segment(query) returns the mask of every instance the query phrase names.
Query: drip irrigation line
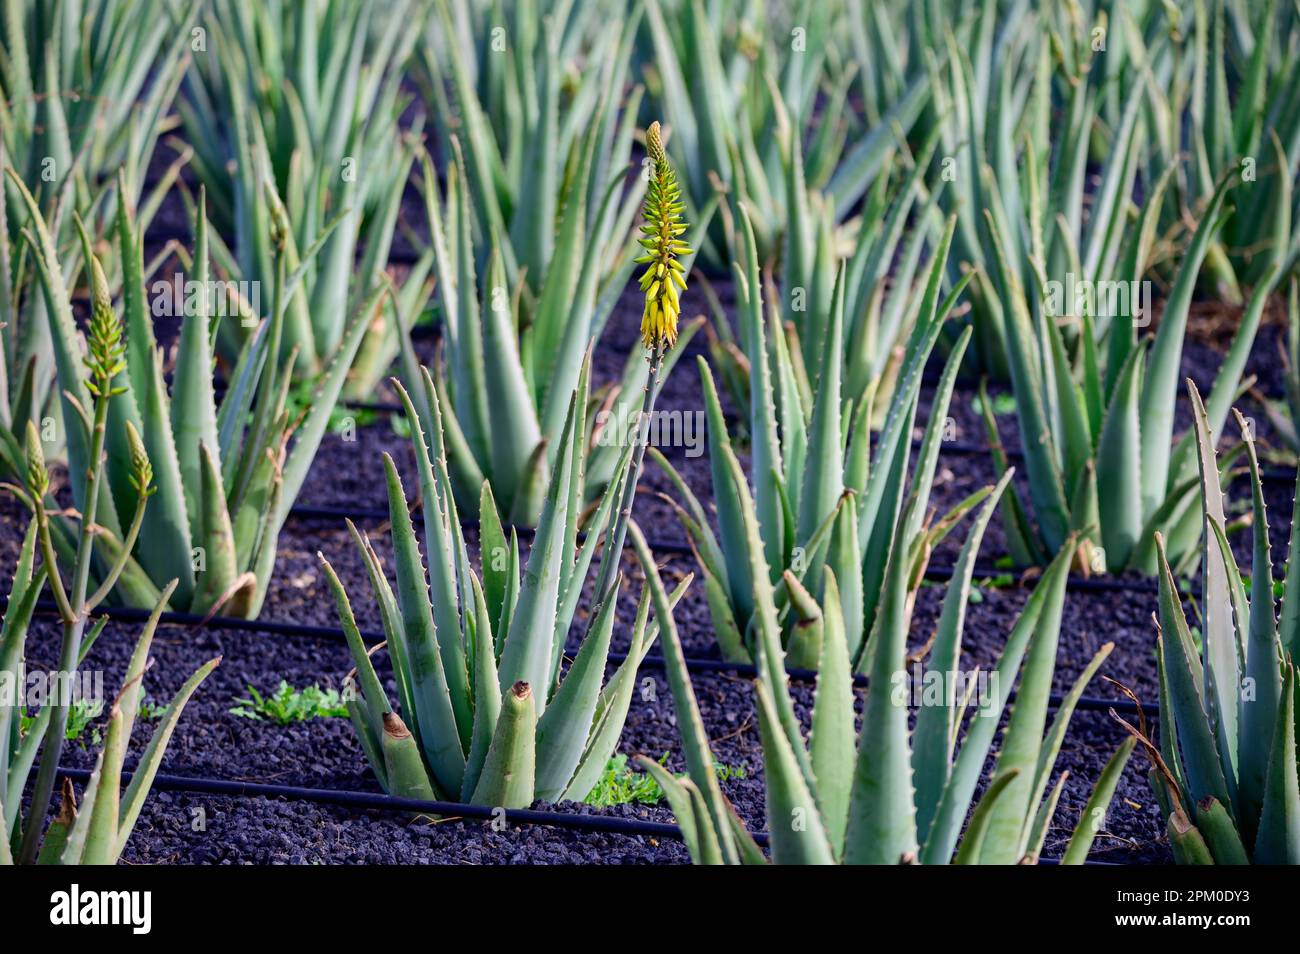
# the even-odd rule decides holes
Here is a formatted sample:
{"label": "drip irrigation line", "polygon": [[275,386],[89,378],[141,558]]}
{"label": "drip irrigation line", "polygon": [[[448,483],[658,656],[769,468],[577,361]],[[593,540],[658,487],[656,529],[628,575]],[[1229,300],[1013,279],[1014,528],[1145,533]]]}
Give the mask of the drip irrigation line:
{"label": "drip irrigation line", "polygon": [[[160,624],[205,629],[222,629],[345,642],[346,636],[341,628],[268,620],[253,620],[222,616],[205,617],[197,614],[164,611],[159,618]],[[760,674],[754,664],[718,659],[687,657],[684,661],[689,672],[724,674],[742,677],[755,677]],[[1082,711],[1107,711],[1112,708],[1121,713],[1137,716],[1139,707],[1130,700],[1083,696],[1077,701],[1076,709]],[[95,615],[119,622],[144,622],[152,615],[152,611],[134,607],[108,607],[96,611]],[[814,683],[818,675],[815,670],[787,668],[787,675],[793,682]],[[651,669],[662,670],[668,665],[663,656],[651,654],[643,656],[640,665]],[[34,611],[41,615],[58,615],[58,607],[52,600],[38,600]],[[381,631],[359,630],[362,638],[373,643],[384,641],[387,635]],[[621,665],[629,656],[623,652],[611,651],[607,657],[607,665]],[[1049,697],[1049,706],[1056,708],[1060,706],[1064,694],[1052,693]],[[861,688],[868,686],[865,675],[855,675],[854,686]],[[0,608],[7,608],[9,597],[0,597]],[[1013,689],[1009,696],[1008,705],[1016,699],[1016,693]]]}
{"label": "drip irrigation line", "polygon": [[[676,824],[591,814],[582,814],[534,809],[503,809],[450,802],[401,798],[379,793],[291,786],[223,779],[177,776],[158,774],[150,789],[241,798],[277,798],[358,809],[444,816],[444,820],[459,819],[493,821],[503,813],[506,821],[517,825],[542,826],[589,832],[637,837],[683,839],[680,827]],[[59,768],[58,776],[85,784],[92,773],[86,769]],[[761,848],[769,845],[767,832],[751,832],[751,837]],[[1037,864],[1058,865],[1059,858],[1039,858]],[[1085,860],[1084,865],[1109,866],[1113,863]],[[123,781],[129,781],[134,773],[122,772]]]}
{"label": "drip irrigation line", "polygon": [[[401,812],[491,821],[500,816],[500,810],[487,806],[478,806],[444,801],[401,798],[379,793],[291,786],[227,779],[176,776],[159,774],[154,777],[152,789],[244,798],[260,797],[312,802],[356,809]],[[679,826],[668,823],[532,809],[504,809],[505,821],[521,825],[541,825],[583,831],[646,837],[683,838]],[[88,769],[59,769],[59,776],[84,783],[91,774]],[[766,833],[755,833],[755,840],[764,845],[767,839]],[[123,779],[128,781],[133,773],[123,772]]]}

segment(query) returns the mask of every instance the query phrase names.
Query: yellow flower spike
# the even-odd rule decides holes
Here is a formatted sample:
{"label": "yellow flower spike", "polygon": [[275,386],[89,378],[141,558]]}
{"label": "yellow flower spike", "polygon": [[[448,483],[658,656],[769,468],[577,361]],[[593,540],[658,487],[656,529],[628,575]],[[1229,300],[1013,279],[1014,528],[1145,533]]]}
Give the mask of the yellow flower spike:
{"label": "yellow flower spike", "polygon": [[656,356],[676,341],[680,304],[677,292],[685,289],[684,267],[676,256],[690,253],[689,248],[677,238],[689,227],[680,219],[684,204],[680,200],[680,185],[663,148],[661,126],[656,120],[646,131],[647,154],[654,164],[643,207],[644,224],[639,230],[648,237],[637,240],[648,253],[636,260],[650,265],[638,286],[646,295],[641,331],[644,344]]}

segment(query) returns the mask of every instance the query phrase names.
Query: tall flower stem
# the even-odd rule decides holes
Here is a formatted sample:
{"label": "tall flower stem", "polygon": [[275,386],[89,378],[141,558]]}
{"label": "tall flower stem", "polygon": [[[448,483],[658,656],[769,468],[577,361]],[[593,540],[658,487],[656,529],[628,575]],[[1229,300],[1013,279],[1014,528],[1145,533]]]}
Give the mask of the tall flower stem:
{"label": "tall flower stem", "polygon": [[615,518],[607,537],[600,567],[600,571],[594,591],[596,597],[593,618],[614,592],[617,579],[617,570],[626,537],[627,525],[630,520],[649,436],[654,409],[662,387],[662,369],[665,350],[663,342],[657,342],[649,358],[650,365],[631,459]]}
{"label": "tall flower stem", "polygon": [[[73,673],[77,666],[87,619],[86,598],[93,544],[94,528],[103,469],[100,462],[103,457],[109,398],[106,391],[96,399],[90,470],[81,529],[68,604],[72,611],[71,619],[65,614],[62,623],[63,632],[58,671],[60,676]],[[19,864],[32,864],[35,860],[52,796],[65,736],[71,701],[69,696],[71,680],[59,678],[54,681],[53,697],[49,702],[54,708],[46,730],[40,765],[34,787],[20,853]],[[51,580],[58,572],[57,565],[50,563],[47,570]],[[43,501],[37,499],[36,505],[43,508]]]}
{"label": "tall flower stem", "polygon": [[[65,598],[59,600],[63,629],[58,675],[72,675],[78,664],[90,606],[87,595],[97,527],[96,522],[104,472],[105,442],[110,400],[123,389],[114,388],[114,380],[126,367],[121,323],[113,311],[106,278],[82,233],[90,268],[93,302],[85,362],[90,373],[87,385],[94,398],[94,412],[79,535],[71,582]],[[52,798],[70,710],[70,679],[57,679],[50,704],[54,707],[45,733],[40,762],[18,859],[20,864],[34,863]],[[48,516],[44,511],[44,494],[49,482],[42,461],[35,476],[41,485],[32,487],[33,504],[37,511],[47,575],[56,594],[62,591],[57,560],[49,541]],[[29,458],[35,461],[39,458],[39,438],[33,426],[28,428]]]}
{"label": "tall flower stem", "polygon": [[680,218],[684,208],[676,175],[663,147],[661,126],[656,120],[646,131],[647,156],[652,163],[643,211],[642,237],[638,240],[644,251],[634,262],[648,266],[638,282],[645,295],[641,329],[643,342],[648,350],[649,371],[631,459],[622,490],[619,508],[607,536],[596,586],[596,614],[616,592],[617,572],[641,472],[655,406],[662,388],[662,370],[667,349],[676,341],[680,309],[679,292],[686,290],[685,269],[678,257],[691,251],[679,237],[688,227]]}

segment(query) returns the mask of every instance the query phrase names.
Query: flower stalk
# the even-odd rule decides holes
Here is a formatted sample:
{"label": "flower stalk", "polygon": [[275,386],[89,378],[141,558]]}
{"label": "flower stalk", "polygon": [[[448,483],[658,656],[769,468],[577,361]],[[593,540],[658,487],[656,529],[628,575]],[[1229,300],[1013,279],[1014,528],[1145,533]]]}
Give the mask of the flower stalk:
{"label": "flower stalk", "polygon": [[597,612],[616,591],[618,561],[624,544],[650,432],[650,424],[662,386],[662,371],[665,354],[676,340],[680,308],[680,292],[686,289],[686,269],[680,258],[693,252],[679,237],[689,226],[682,219],[684,204],[681,200],[679,182],[663,147],[660,122],[650,123],[646,136],[647,155],[653,164],[643,210],[642,238],[637,241],[646,251],[634,261],[647,267],[638,284],[645,295],[641,329],[643,342],[648,351],[649,372],[631,462],[615,519],[610,528],[595,590]]}
{"label": "flower stalk", "polygon": [[[59,672],[74,672],[81,654],[88,615],[111,589],[126,562],[115,559],[113,570],[89,600],[87,596],[97,527],[95,522],[105,467],[105,441],[110,401],[127,389],[114,385],[114,379],[126,369],[123,327],[112,306],[107,280],[99,261],[90,252],[88,236],[81,230],[91,274],[92,313],[87,336],[87,354],[84,360],[88,373],[86,386],[94,401],[84,502],[70,586],[63,584],[51,538],[44,497],[49,481],[39,446],[40,436],[30,421],[27,433],[31,506],[36,520],[48,578],[59,606],[63,630],[59,661]],[[56,682],[50,703],[52,712],[32,797],[27,827],[23,836],[18,863],[34,863],[52,796],[72,701],[64,684]],[[134,468],[139,498],[130,543],[139,530],[152,469],[142,445],[137,443]]]}

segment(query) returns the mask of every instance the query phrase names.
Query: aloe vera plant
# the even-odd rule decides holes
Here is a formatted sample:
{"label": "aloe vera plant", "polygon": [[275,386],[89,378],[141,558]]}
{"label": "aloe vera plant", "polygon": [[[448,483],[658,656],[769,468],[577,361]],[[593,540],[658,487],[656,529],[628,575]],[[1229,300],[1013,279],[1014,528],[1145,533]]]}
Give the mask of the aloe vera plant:
{"label": "aloe vera plant", "polygon": [[[538,519],[546,487],[557,464],[558,444],[543,438],[559,433],[586,349],[599,337],[617,294],[598,304],[594,296],[600,259],[584,254],[583,184],[595,164],[598,138],[593,132],[582,141],[578,172],[570,185],[558,245],[534,308],[526,306],[526,290],[507,279],[507,244],[496,235],[487,247],[488,260],[479,279],[477,260],[485,249],[475,241],[475,222],[465,160],[459,153],[441,196],[431,163],[426,163],[424,178],[445,332],[443,361],[434,363],[433,374],[447,434],[447,453],[459,507],[469,516],[477,512],[481,482],[488,479],[498,505],[511,523],[530,524]],[[584,477],[584,499],[591,500],[609,484],[621,450],[634,436],[638,408],[648,387],[656,391],[697,329],[698,321],[685,324],[678,335],[674,312],[674,333],[652,364],[641,351],[632,351],[602,420],[586,419],[592,451]],[[684,223],[669,237],[678,241],[672,271],[685,284],[696,254],[683,238]],[[641,244],[632,241],[626,267],[634,268],[645,255],[649,224],[641,225]],[[416,361],[408,343],[404,364],[408,384],[417,380]],[[656,175],[653,164],[646,179],[651,187]],[[426,428],[430,418],[422,407]]]}
{"label": "aloe vera plant", "polygon": [[[848,265],[839,267],[814,393],[806,398],[798,386],[791,355],[774,310],[764,311],[755,241],[743,209],[738,216],[744,241],[737,269],[740,326],[753,360],[749,377],[752,490],[758,513],[759,536],[750,535],[740,517],[725,456],[734,452],[711,373],[701,360],[718,530],[714,530],[703,505],[662,455],[654,454],[684,502],[676,509],[698,558],[720,649],[727,659],[744,660],[755,657],[754,551],[762,557],[782,611],[784,642],[793,666],[813,669],[818,662],[817,650],[799,640],[794,615],[786,611],[793,596],[783,578],[786,571],[817,599],[822,598],[826,569],[844,581],[844,599],[852,608],[847,639],[854,669],[861,672],[868,663],[867,636],[881,602],[886,567],[893,553],[914,554],[909,580],[912,588],[919,586],[931,549],[978,500],[970,498],[936,521],[926,520],[925,511],[947,422],[947,408],[969,332],[964,333],[947,361],[929,415],[921,450],[909,477],[911,444],[923,372],[948,315],[966,285],[963,280],[940,302],[940,290],[953,228],[952,221],[933,255],[926,284],[874,451],[871,438],[872,390],[857,400],[844,394],[844,328]],[[914,494],[921,501],[901,527],[896,526],[905,501]]]}
{"label": "aloe vera plant", "polygon": [[[142,282],[142,238],[127,206],[120,203],[115,223],[116,244],[125,277],[122,304],[128,341],[112,364],[111,387],[84,380],[82,362],[113,335],[92,325],[89,337],[77,330],[55,242],[38,214],[33,197],[11,170],[9,178],[31,211],[33,258],[48,306],[68,436],[69,478],[75,505],[83,514],[91,497],[97,497],[97,540],[109,563],[86,563],[86,573],[116,589],[115,600],[133,605],[154,606],[167,579],[179,578],[168,605],[192,612],[257,616],[274,563],[279,531],[304,479],[348,370],[383,288],[354,315],[327,371],[316,386],[309,409],[296,421],[287,408],[288,370],[276,361],[290,299],[302,269],[287,277],[287,253],[279,249],[280,293],[242,351],[229,388],[218,406],[213,390],[211,344],[216,316],[225,311],[227,324],[253,318],[227,287],[210,281],[206,218],[198,211],[191,281],[196,291],[175,303],[184,313],[176,369],[168,389]],[[95,321],[117,327],[106,278],[82,230],[82,253],[90,268]],[[157,498],[147,513],[138,507],[137,466],[141,453],[154,462]],[[54,537],[63,558],[73,559],[71,516],[54,521]],[[109,427],[102,435],[93,417],[102,402]],[[106,454],[103,470],[90,465]]]}
{"label": "aloe vera plant", "polygon": [[[777,600],[760,550],[749,553],[756,609],[756,699],[762,744],[771,861],[778,864],[1013,863],[1039,860],[1064,786],[1065,772],[1052,782],[1053,769],[1078,698],[1113,647],[1103,645],[1076,681],[1047,728],[1048,707],[1069,563],[1060,556],[1041,577],[984,683],[959,689],[955,681],[975,559],[984,530],[1011,476],[1009,471],[996,487],[988,489],[947,588],[938,628],[929,649],[929,673],[945,677],[942,701],[923,701],[909,732],[907,639],[911,614],[909,584],[916,548],[899,548],[890,556],[881,607],[872,625],[861,731],[855,731],[854,663],[847,636],[855,608],[842,598],[835,573],[828,572],[823,600],[815,600],[785,573],[803,637],[819,654],[819,674],[808,742],[787,688]],[[662,645],[689,777],[680,781],[651,759],[637,760],[664,788],[694,862],[708,864],[763,863],[764,856],[721,791],[676,629],[669,616],[664,626]],[[1127,738],[1105,767],[1061,859],[1080,864],[1087,855],[1134,745]],[[750,536],[757,536],[757,510],[734,453],[725,452],[733,489]],[[1018,672],[1017,694],[983,796],[973,798]],[[655,564],[643,540],[633,536],[644,568]],[[650,580],[657,608],[668,598],[656,578]],[[897,530],[904,528],[916,504],[914,499],[898,518]]]}
{"label": "aloe vera plant", "polygon": [[[685,171],[685,191],[691,216],[711,200],[720,185],[733,191],[755,210],[751,217],[761,260],[766,264],[781,249],[782,237],[794,213],[783,197],[783,150],[790,139],[808,143],[805,168],[811,184],[833,196],[836,221],[859,201],[885,165],[896,136],[908,134],[928,100],[926,77],[919,70],[896,85],[903,72],[895,56],[891,66],[861,77],[870,112],[865,119],[853,114],[855,71],[844,63],[847,53],[837,50],[836,36],[851,33],[870,46],[882,19],[861,5],[803,0],[785,11],[751,0],[644,0],[646,42],[640,58],[654,111],[673,117],[674,133],[670,146],[675,164]],[[710,263],[722,264],[734,242],[721,219],[702,252]],[[789,31],[769,22],[774,16],[789,20]],[[827,101],[815,110],[817,94],[824,87]]]}
{"label": "aloe vera plant", "polygon": [[[356,666],[356,689],[345,694],[357,736],[381,785],[392,795],[516,808],[542,800],[582,799],[597,782],[617,744],[635,686],[636,671],[664,621],[662,605],[650,623],[648,595],[643,593],[626,660],[605,680],[619,581],[615,574],[629,515],[621,510],[611,519],[624,482],[632,480],[630,445],[624,452],[616,477],[585,526],[586,539],[578,544],[588,370],[584,369],[567,411],[556,469],[549,484],[537,531],[524,562],[515,530],[507,541],[488,482],[482,484],[478,571],[470,561],[452,488],[436,389],[427,372],[419,384],[435,418],[427,433],[406,390],[394,381],[411,421],[423,503],[425,564],[408,510],[405,492],[391,458],[384,456],[397,578],[395,593],[367,536],[348,524],[368,571],[397,679],[398,706],[389,701],[356,625],[348,595],[329,562],[320,556]],[[597,545],[604,538],[604,550],[582,644],[562,677],[564,646]],[[676,590],[673,602],[683,594],[689,579]]]}
{"label": "aloe vera plant", "polygon": [[[997,252],[997,283],[1006,290],[1005,336],[1037,531],[1014,493],[1005,514],[1012,553],[1022,562],[1046,563],[1072,533],[1080,534],[1084,567],[1115,572],[1129,567],[1155,574],[1154,531],[1163,531],[1174,567],[1185,568],[1196,556],[1201,527],[1193,506],[1196,480],[1191,434],[1175,441],[1174,424],[1177,373],[1194,288],[1211,243],[1223,225],[1223,208],[1236,179],[1228,175],[1219,185],[1183,257],[1152,343],[1139,341],[1133,299],[1117,298],[1104,353],[1097,343],[1094,314],[1089,305],[1064,323],[1053,314],[1048,281],[1031,251],[1016,260],[1009,237],[1015,230],[990,213],[988,223]],[[1276,263],[1256,287],[1207,402],[1211,432],[1220,433],[1237,389],[1268,298],[1278,276]],[[1126,284],[1139,282],[1159,204],[1153,200],[1144,209],[1137,242],[1131,245],[1121,273]],[[1005,464],[987,400],[982,403],[996,466]],[[1072,355],[1067,345],[1065,323],[1076,331]],[[1037,203],[1031,202],[1028,221],[1041,224]],[[1276,207],[1279,219],[1289,218],[1289,200]],[[1041,241],[1031,228],[1031,244]]]}
{"label": "aloe vera plant", "polygon": [[[48,226],[60,243],[73,246],[67,265],[71,271],[81,266],[71,214],[77,212],[96,236],[112,223],[121,188],[144,224],[150,222],[185,161],[183,154],[146,189],[146,173],[160,136],[169,126],[168,112],[186,67],[190,30],[200,2],[89,0],[63,6],[15,0],[0,15],[0,170],[11,165],[25,182],[40,185],[38,195]],[[0,470],[14,477],[21,471],[21,443],[27,420],[59,419],[57,392],[53,389],[54,359],[42,294],[34,281],[22,230],[30,228],[27,208],[8,184],[0,184],[0,387]],[[121,277],[110,264],[110,281]],[[84,33],[94,23],[94,41]],[[62,443],[50,441],[51,453]]]}
{"label": "aloe vera plant", "polygon": [[[129,365],[122,323],[113,311],[103,271],[86,242],[83,251],[91,270],[93,302],[84,355],[86,378],[65,376],[65,396],[76,387],[84,402],[65,408],[68,418],[83,420],[82,445],[70,438],[69,449],[80,448],[83,482],[78,489],[75,525],[54,521],[58,508],[49,504],[50,478],[38,430],[29,420],[26,433],[24,486],[6,485],[34,515],[23,545],[0,640],[0,672],[13,675],[21,665],[26,632],[39,593],[48,582],[61,621],[62,635],[57,674],[73,674],[104,622],[86,635],[89,616],[110,594],[119,581],[132,578],[130,551],[140,532],[155,486],[152,460],[134,424],[115,418],[113,405],[126,393],[119,381]],[[111,709],[107,741],[78,817],[65,787],[64,805],[42,849],[42,835],[53,791],[72,701],[67,685],[57,682],[32,727],[22,734],[18,708],[8,705],[0,714],[0,771],[5,772],[3,824],[0,859],[31,863],[39,859],[108,864],[120,854],[186,699],[219,661],[213,660],[200,669],[182,689],[123,797],[119,789],[123,756],[142,694],[141,681],[154,628],[178,581],[172,579],[153,600],[154,613],[133,656],[122,692]],[[112,477],[121,476],[131,497],[131,526],[117,547],[111,546]],[[41,761],[31,788],[28,821],[19,834],[17,810],[38,750]],[[111,431],[124,445],[127,460],[119,476],[110,473]],[[35,258],[43,266],[59,267],[46,257],[52,250],[47,233]],[[68,315],[67,306],[50,295],[51,314]],[[60,551],[68,555],[71,571],[65,580]],[[57,287],[48,271],[42,272],[48,291]],[[41,565],[34,568],[34,555],[39,547]],[[16,841],[11,855],[10,831]]]}
{"label": "aloe vera plant", "polygon": [[[1291,117],[1296,79],[1274,47],[1292,35],[1294,17],[1268,3],[1259,18],[1218,0],[1185,5],[1129,4],[1040,5],[1027,15],[1024,5],[985,0],[952,22],[921,4],[923,44],[941,52],[929,58],[931,109],[918,120],[918,129],[939,131],[948,175],[962,187],[948,192],[942,205],[960,216],[952,268],[980,271],[972,290],[975,365],[1003,379],[1009,375],[1007,298],[1014,292],[999,276],[998,260],[1004,253],[1026,287],[1043,278],[1080,287],[1116,287],[1154,277],[1174,279],[1194,245],[1187,223],[1211,219],[1219,183],[1234,174],[1244,181],[1231,204],[1216,206],[1224,219],[1205,247],[1198,283],[1230,303],[1249,298],[1240,289],[1270,284],[1274,266],[1283,276],[1295,264],[1294,189],[1297,125]],[[1222,74],[1241,62],[1239,108],[1230,105]],[[1097,313],[1092,330],[1102,351],[1115,315]],[[1005,250],[1000,253],[985,214],[998,218]],[[941,220],[931,215],[931,230],[937,232]]]}
{"label": "aloe vera plant", "polygon": [[1205,525],[1202,565],[1202,624],[1198,649],[1184,612],[1162,537],[1155,538],[1161,569],[1157,645],[1161,718],[1158,744],[1151,741],[1148,727],[1125,724],[1154,763],[1148,777],[1164,815],[1175,860],[1187,864],[1300,864],[1300,786],[1297,782],[1296,654],[1300,651],[1300,575],[1300,535],[1295,513],[1278,614],[1266,509],[1252,430],[1238,412],[1251,481],[1252,561],[1249,579],[1242,575],[1229,542],[1220,461],[1216,453],[1208,413],[1193,383],[1187,382],[1193,406],[1200,480],[1200,515]]}
{"label": "aloe vera plant", "polygon": [[[806,407],[810,405],[835,302],[835,281],[841,261],[845,261],[844,316],[839,329],[843,338],[841,384],[844,398],[859,404],[872,389],[876,428],[882,424],[922,298],[917,285],[923,283],[922,254],[934,245],[927,225],[936,211],[945,184],[942,179],[926,184],[938,139],[936,133],[913,154],[904,143],[886,155],[885,170],[875,178],[859,213],[838,224],[834,196],[809,186],[801,143],[793,136],[784,149],[784,193],[788,217],[779,271],[781,322],[791,372]],[[744,324],[736,335],[713,290],[704,282],[713,310],[711,356],[738,407],[749,410],[749,375],[756,358]],[[909,232],[908,224],[914,209],[917,221]]]}
{"label": "aloe vera plant", "polygon": [[[349,328],[348,317],[381,286],[397,226],[403,192],[417,153],[422,120],[404,133],[398,121],[410,98],[402,89],[402,69],[419,34],[424,5],[408,0],[382,5],[335,0],[325,3],[248,3],[220,0],[210,6],[203,23],[209,35],[207,49],[196,56],[178,108],[196,152],[193,165],[206,189],[215,228],[209,235],[214,269],[232,280],[254,283],[268,299],[279,294],[276,260],[286,254],[297,292],[288,298],[280,358],[295,354],[294,377],[313,381],[325,373]],[[381,308],[352,361],[345,393],[352,398],[370,397],[399,351],[399,324],[409,324],[424,303],[433,253],[426,249]],[[217,352],[232,365],[248,335],[237,322],[218,328]],[[283,218],[289,226],[278,234],[274,219]]]}
{"label": "aloe vera plant", "polygon": [[[460,164],[459,185],[467,189],[476,233],[500,249],[506,281],[524,297],[524,315],[536,312],[539,339],[557,338],[553,309],[577,303],[580,312],[597,310],[601,324],[631,271],[629,236],[647,177],[628,182],[641,89],[635,86],[623,98],[632,46],[639,22],[639,9],[620,0],[574,3],[530,0],[504,8],[461,0],[436,0],[416,60],[416,76],[443,144],[448,175]],[[480,268],[487,255],[481,252],[476,260]]]}
{"label": "aloe vera plant", "polygon": [[[1195,0],[1177,21],[1155,35],[1155,48],[1147,52],[1153,61],[1168,57],[1170,72],[1185,79],[1151,91],[1167,124],[1160,141],[1169,152],[1182,151],[1191,157],[1186,176],[1186,203],[1193,208],[1210,200],[1217,180],[1235,169],[1250,183],[1209,252],[1204,283],[1220,298],[1234,303],[1247,299],[1247,289],[1266,280],[1269,269],[1278,266],[1284,274],[1293,274],[1300,252],[1300,233],[1293,227],[1299,210],[1292,185],[1300,171],[1300,122],[1295,105],[1300,99],[1300,71],[1296,70],[1292,51],[1300,29],[1300,17],[1292,5],[1271,0],[1247,6],[1216,0]],[[1276,214],[1283,203],[1287,217]]]}

